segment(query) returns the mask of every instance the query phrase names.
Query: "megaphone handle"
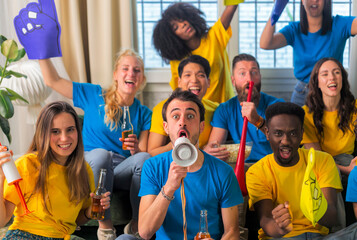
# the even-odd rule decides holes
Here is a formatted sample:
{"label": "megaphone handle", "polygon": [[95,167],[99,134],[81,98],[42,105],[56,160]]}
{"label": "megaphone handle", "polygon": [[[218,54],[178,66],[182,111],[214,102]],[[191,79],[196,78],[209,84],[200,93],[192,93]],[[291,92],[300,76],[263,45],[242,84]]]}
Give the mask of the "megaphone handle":
{"label": "megaphone handle", "polygon": [[13,181],[13,185],[14,185],[16,189],[21,202],[22,207],[24,210],[24,211],[23,215],[27,215],[27,214],[31,213],[28,208],[23,195],[21,189],[19,185],[19,181],[15,181],[14,183]]}

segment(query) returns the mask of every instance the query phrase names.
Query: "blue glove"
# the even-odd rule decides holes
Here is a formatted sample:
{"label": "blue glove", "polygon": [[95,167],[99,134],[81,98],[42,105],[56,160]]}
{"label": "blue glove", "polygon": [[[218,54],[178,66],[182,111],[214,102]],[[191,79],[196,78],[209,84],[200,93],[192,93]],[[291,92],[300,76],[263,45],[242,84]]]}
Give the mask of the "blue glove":
{"label": "blue glove", "polygon": [[276,0],[274,5],[271,17],[271,24],[272,26],[277,22],[283,11],[289,0]]}
{"label": "blue glove", "polygon": [[53,57],[58,57],[62,56],[60,41],[61,28],[57,16],[54,0],[39,0],[39,3],[29,3],[26,7],[22,9],[14,19],[14,24],[18,38],[20,42],[26,50],[29,59],[45,59]]}

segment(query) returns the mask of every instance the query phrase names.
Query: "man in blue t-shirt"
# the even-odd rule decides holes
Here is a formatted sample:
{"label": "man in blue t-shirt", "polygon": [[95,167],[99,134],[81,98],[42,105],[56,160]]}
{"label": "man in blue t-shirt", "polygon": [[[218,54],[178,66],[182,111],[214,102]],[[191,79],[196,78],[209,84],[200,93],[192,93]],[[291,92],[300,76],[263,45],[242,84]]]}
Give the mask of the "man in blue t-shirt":
{"label": "man in blue t-shirt", "polygon": [[[210,135],[209,142],[204,150],[208,153],[223,160],[227,160],[230,154],[225,147],[220,147],[219,145],[226,142],[228,133],[230,133],[234,143],[239,143],[241,139],[243,124],[244,120],[243,117],[247,117],[249,121],[247,131],[246,142],[252,142],[253,146],[250,154],[245,163],[254,163],[272,152],[271,148],[267,140],[264,132],[265,120],[265,111],[268,106],[276,102],[283,102],[283,99],[279,99],[261,92],[261,77],[259,64],[253,55],[246,54],[238,54],[233,60],[233,67],[232,83],[236,89],[237,96],[219,105],[214,114],[211,124],[213,128]],[[254,85],[251,98],[251,102],[247,102],[247,98],[250,80],[254,82]]]}
{"label": "man in blue t-shirt", "polygon": [[[173,145],[179,137],[187,137],[197,150],[198,154],[197,160],[189,167],[181,167],[172,160],[172,150],[158,155],[146,161],[142,171],[140,195],[141,199],[139,213],[139,232],[141,237],[149,239],[156,233],[156,239],[184,239],[183,220],[187,220],[187,239],[193,239],[200,229],[200,210],[207,210],[208,216],[208,231],[212,239],[239,239],[238,204],[244,202],[235,176],[231,167],[222,161],[202,151],[198,147],[199,134],[204,130],[204,114],[205,110],[201,102],[195,94],[178,89],[173,92],[164,105],[162,111],[164,128]],[[184,199],[186,207],[182,208],[182,199]],[[184,198],[180,193],[184,188]]]}

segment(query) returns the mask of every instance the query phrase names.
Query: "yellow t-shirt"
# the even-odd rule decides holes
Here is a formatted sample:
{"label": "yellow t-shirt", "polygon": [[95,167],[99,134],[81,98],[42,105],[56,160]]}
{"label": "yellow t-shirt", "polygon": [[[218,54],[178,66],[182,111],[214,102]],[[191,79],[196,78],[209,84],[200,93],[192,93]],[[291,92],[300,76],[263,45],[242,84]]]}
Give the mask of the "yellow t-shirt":
{"label": "yellow t-shirt", "polygon": [[[212,127],[210,124],[211,121],[215,110],[218,107],[218,103],[216,103],[206,99],[202,99],[202,102],[205,108],[205,126],[203,131],[200,135],[199,140],[199,147],[202,148],[207,144],[210,134]],[[165,99],[156,105],[153,109],[150,132],[152,132],[165,136],[167,136],[163,126],[162,110],[163,106],[167,99]]]}
{"label": "yellow t-shirt", "polygon": [[[30,153],[19,158],[15,163],[20,174],[23,180],[19,182],[23,194],[29,210],[34,212],[30,214],[23,216],[23,209],[19,198],[14,186],[9,186],[5,180],[4,187],[4,199],[8,200],[16,205],[14,212],[15,217],[13,224],[8,228],[11,230],[19,229],[30,233],[42,236],[54,238],[62,238],[73,233],[76,227],[76,221],[78,214],[81,209],[85,209],[89,207],[91,203],[90,197],[77,204],[69,201],[69,190],[67,186],[67,182],[66,167],[55,163],[51,163],[48,174],[48,189],[50,204],[47,201],[47,206],[52,214],[52,216],[47,213],[43,205],[42,196],[38,194],[33,195],[28,202],[28,199],[33,192],[34,187],[39,174],[39,163],[36,154]],[[90,188],[92,192],[95,190],[93,173],[88,163],[86,163],[86,168],[89,176]]]}
{"label": "yellow t-shirt", "polygon": [[322,141],[319,141],[317,131],[313,121],[313,113],[309,113],[308,107],[305,105],[303,108],[305,112],[304,125],[304,130],[303,139],[301,144],[318,142],[320,145],[322,150],[329,153],[334,156],[344,153],[348,154],[352,154],[354,150],[355,135],[353,131],[354,129],[353,121],[356,121],[357,115],[355,114],[352,121],[351,120],[350,128],[352,131],[346,131],[345,134],[338,128],[339,119],[338,115],[338,111],[328,112],[329,111],[324,111],[322,120],[324,137]]}
{"label": "yellow t-shirt", "polygon": [[[284,203],[285,201],[289,201],[290,209],[292,213],[292,218],[293,230],[283,237],[293,237],[308,232],[314,232],[324,235],[328,234],[328,229],[318,224],[314,227],[310,221],[304,216],[300,208],[300,201],[301,189],[307,164],[308,150],[299,148],[299,161],[296,165],[289,167],[282,167],[275,161],[274,154],[268,155],[250,167],[246,174],[247,189],[249,194],[249,203],[250,209],[254,209],[254,204],[265,199],[272,199],[274,206]],[[330,154],[316,150],[316,162],[313,169],[321,188],[325,188],[329,187],[342,190],[342,186],[336,165]],[[259,231],[259,239],[270,239],[261,228]]]}
{"label": "yellow t-shirt", "polygon": [[[199,55],[207,59],[209,63],[211,68],[210,79],[210,86],[207,91],[203,99],[208,99],[214,102],[222,103],[228,100],[234,96],[233,88],[230,77],[230,65],[228,55],[226,49],[228,42],[232,35],[232,31],[230,27],[226,30],[219,19],[209,30],[206,38],[202,38],[201,41],[200,46],[192,52],[192,55]],[[174,60],[170,61],[172,77],[170,83],[173,90],[175,90],[178,86],[178,67],[181,60]]]}

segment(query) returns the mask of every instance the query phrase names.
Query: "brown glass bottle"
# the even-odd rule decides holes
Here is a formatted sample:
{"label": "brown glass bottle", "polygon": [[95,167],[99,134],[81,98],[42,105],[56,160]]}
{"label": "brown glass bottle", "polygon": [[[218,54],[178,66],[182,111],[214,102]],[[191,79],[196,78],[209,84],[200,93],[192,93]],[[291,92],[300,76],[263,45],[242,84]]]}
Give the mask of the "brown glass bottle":
{"label": "brown glass bottle", "polygon": [[92,219],[103,220],[104,218],[105,209],[103,209],[103,207],[100,203],[100,201],[106,191],[104,186],[106,177],[106,169],[101,169],[98,183],[97,187],[95,190],[95,196],[92,197],[92,201],[91,216]]}
{"label": "brown glass bottle", "polygon": [[133,127],[131,123],[130,118],[129,108],[128,106],[124,106],[123,111],[123,120],[121,128],[122,133],[122,137],[123,141],[122,148],[123,150],[127,150],[127,146],[124,143],[124,139],[128,137],[128,135],[133,134]]}
{"label": "brown glass bottle", "polygon": [[200,230],[195,237],[194,240],[204,239],[206,238],[210,238],[210,235],[208,231],[207,213],[207,210],[201,210],[200,215]]}

